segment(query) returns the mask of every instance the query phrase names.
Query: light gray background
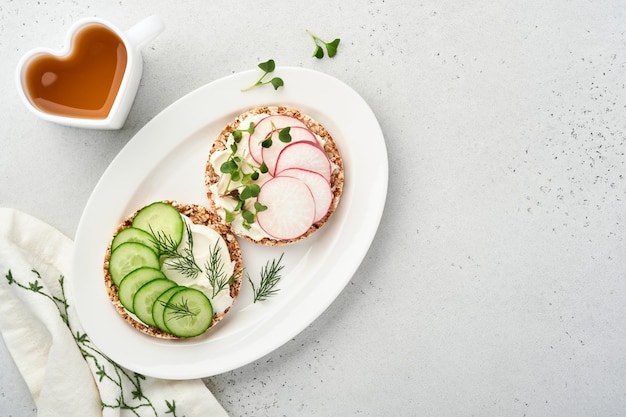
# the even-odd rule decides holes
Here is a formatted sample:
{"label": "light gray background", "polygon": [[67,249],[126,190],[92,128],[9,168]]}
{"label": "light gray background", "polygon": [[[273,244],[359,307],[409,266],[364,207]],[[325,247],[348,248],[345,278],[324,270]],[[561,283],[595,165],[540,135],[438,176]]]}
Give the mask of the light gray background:
{"label": "light gray background", "polygon": [[[91,191],[110,161],[145,123],[174,101],[202,85],[232,73],[255,68],[258,63],[272,57],[279,64],[320,70],[341,79],[363,96],[379,119],[388,146],[390,173],[386,208],[376,239],[356,274],[338,298],[318,320],[287,344],[253,364],[206,380],[208,386],[232,416],[626,416],[626,163],[626,5],[621,0],[435,1],[163,1],[0,1],[0,7],[0,206],[15,207],[38,217],[72,237]],[[124,127],[118,131],[90,131],[59,126],[36,119],[19,103],[14,82],[14,67],[20,56],[35,46],[62,47],[67,27],[84,16],[104,17],[125,29],[149,14],[159,14],[167,29],[144,50],[144,75],[134,106]],[[0,409],[7,415],[33,414],[32,402],[10,370],[11,358],[1,349]],[[313,47],[306,28],[327,39],[342,38],[337,57],[319,61],[311,57]]]}

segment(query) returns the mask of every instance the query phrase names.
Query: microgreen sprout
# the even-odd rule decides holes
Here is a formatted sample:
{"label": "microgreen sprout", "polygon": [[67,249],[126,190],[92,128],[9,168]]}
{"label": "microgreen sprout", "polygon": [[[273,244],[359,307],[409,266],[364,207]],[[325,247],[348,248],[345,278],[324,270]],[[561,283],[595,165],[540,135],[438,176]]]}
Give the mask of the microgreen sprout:
{"label": "microgreen sprout", "polygon": [[254,128],[254,124],[252,121],[247,129],[236,129],[232,131],[233,138],[236,143],[238,143],[241,141],[243,132],[247,132],[249,134],[253,134],[255,129]]}
{"label": "microgreen sprout", "polygon": [[[225,210],[225,221],[230,223],[235,220],[236,214],[240,214],[243,219],[242,226],[249,230],[251,224],[255,222],[257,213],[266,210],[267,207],[257,202],[253,205],[252,209],[246,208],[246,204],[247,200],[256,198],[260,191],[260,186],[254,182],[259,178],[260,174],[268,172],[268,167],[264,162],[259,166],[252,165],[245,159],[236,154],[238,149],[236,141],[231,146],[231,153],[229,157],[220,167],[220,172],[230,176],[224,195],[235,199],[237,202],[233,210]],[[233,182],[237,184],[231,189]]]}
{"label": "microgreen sprout", "polygon": [[[290,131],[291,127],[287,127],[280,129],[276,129],[272,123],[273,131],[278,131],[278,138],[281,142],[286,143],[291,142],[291,138]],[[273,142],[273,133],[261,142],[261,146],[264,148],[268,148],[272,146]]]}
{"label": "microgreen sprout", "polygon": [[332,58],[336,55],[340,40],[339,38],[334,39],[333,41],[329,42],[324,41],[308,30],[307,32],[313,40],[315,44],[315,48],[313,56],[321,60],[324,56],[324,48],[327,50],[328,57]]}
{"label": "microgreen sprout", "polygon": [[275,61],[272,59],[258,64],[258,68],[259,68],[264,72],[262,76],[254,83],[247,87],[242,89],[241,91],[244,92],[256,87],[268,84],[271,84],[275,90],[284,85],[284,83],[282,79],[278,77],[275,77],[269,80],[265,80],[266,76],[271,73],[275,70]]}

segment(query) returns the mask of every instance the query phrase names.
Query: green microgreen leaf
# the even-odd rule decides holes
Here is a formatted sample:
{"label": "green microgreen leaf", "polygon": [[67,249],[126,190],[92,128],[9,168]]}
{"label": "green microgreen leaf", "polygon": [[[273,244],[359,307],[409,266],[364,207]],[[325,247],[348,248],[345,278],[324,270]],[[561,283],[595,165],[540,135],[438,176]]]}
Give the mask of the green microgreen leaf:
{"label": "green microgreen leaf", "polygon": [[263,148],[267,148],[271,147],[273,142],[271,136],[271,135],[266,138],[266,139],[261,142],[261,144]]}
{"label": "green microgreen leaf", "polygon": [[257,202],[254,203],[254,207],[258,214],[259,211],[260,212],[267,210],[268,207],[262,204],[257,201]]}
{"label": "green microgreen leaf", "polygon": [[336,55],[340,40],[338,37],[331,42],[326,44],[326,48],[328,53],[328,56],[332,58]]}
{"label": "green microgreen leaf", "polygon": [[249,184],[253,181],[252,176],[255,174],[253,173],[248,173],[244,174],[241,180],[241,183],[244,184]]}
{"label": "green microgreen leaf", "polygon": [[259,171],[262,173],[266,173],[268,172],[268,168],[264,161],[263,161],[260,167],[259,166]]}
{"label": "green microgreen leaf", "polygon": [[307,30],[307,32],[313,40],[315,44],[315,49],[313,55],[316,59],[321,59],[325,56],[324,52],[324,48],[326,49],[328,57],[330,58],[334,57],[337,53],[338,48],[340,41],[339,37],[330,42],[326,42],[311,32]]}
{"label": "green microgreen leaf", "polygon": [[313,56],[319,59],[322,59],[324,56],[324,51],[322,47],[318,45],[316,45],[315,52],[314,50]]}
{"label": "green microgreen leaf", "polygon": [[284,85],[284,83],[282,79],[278,77],[275,77],[271,79],[270,82],[276,91],[279,87],[280,87]]}
{"label": "green microgreen leaf", "polygon": [[247,223],[249,224],[254,223],[255,219],[255,215],[252,211],[248,210],[244,210],[242,213],[242,216]]}
{"label": "green microgreen leaf", "polygon": [[289,143],[291,140],[290,129],[292,128],[288,127],[282,128],[279,132],[278,136],[280,141],[284,143]]}
{"label": "green microgreen leaf", "polygon": [[223,173],[227,174],[231,174],[237,171],[238,169],[238,165],[232,160],[227,160],[227,161],[223,163],[220,167],[220,171]]}
{"label": "green microgreen leaf", "polygon": [[242,89],[241,91],[244,92],[256,87],[268,84],[271,84],[275,90],[284,85],[284,83],[282,79],[278,77],[274,77],[268,81],[264,81],[266,76],[274,71],[276,66],[275,61],[272,59],[268,60],[268,61],[258,64],[258,68],[262,70],[263,72],[262,76],[254,83]]}
{"label": "green microgreen leaf", "polygon": [[275,69],[275,61],[272,59],[268,60],[268,61],[258,64],[258,68],[267,73],[270,73],[274,71]]}
{"label": "green microgreen leaf", "polygon": [[252,183],[254,184],[247,185],[243,190],[240,195],[240,199],[243,200],[248,200],[246,199],[257,197],[260,192],[260,186],[257,184]]}

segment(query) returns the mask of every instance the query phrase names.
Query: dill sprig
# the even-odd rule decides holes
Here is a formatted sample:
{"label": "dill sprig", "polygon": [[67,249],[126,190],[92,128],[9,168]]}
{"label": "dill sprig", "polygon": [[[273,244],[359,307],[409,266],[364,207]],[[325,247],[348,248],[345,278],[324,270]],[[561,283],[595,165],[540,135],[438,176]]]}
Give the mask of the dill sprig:
{"label": "dill sprig", "polygon": [[214,297],[227,286],[236,280],[236,272],[229,276],[224,271],[224,264],[220,255],[220,250],[219,241],[216,241],[214,247],[210,249],[210,255],[205,264],[205,275],[212,287],[212,297]]}
{"label": "dill sprig", "polygon": [[178,320],[188,317],[192,317],[197,315],[197,313],[193,312],[190,308],[186,299],[182,298],[180,303],[171,303],[163,301],[160,301],[162,305],[166,308],[171,317],[167,320],[173,319]]}
{"label": "dill sprig", "polygon": [[268,261],[261,271],[261,279],[258,287],[257,288],[248,274],[247,277],[252,287],[254,295],[254,304],[258,301],[263,301],[280,290],[275,287],[281,278],[280,273],[284,266],[281,263],[284,253],[282,253],[278,260]]}
{"label": "dill sprig", "polygon": [[161,256],[164,256],[168,259],[164,262],[173,269],[179,272],[186,277],[194,280],[202,270],[197,264],[193,255],[193,239],[190,225],[185,221],[187,236],[187,246],[179,251],[177,243],[173,240],[171,236],[162,232],[155,233],[151,230]]}

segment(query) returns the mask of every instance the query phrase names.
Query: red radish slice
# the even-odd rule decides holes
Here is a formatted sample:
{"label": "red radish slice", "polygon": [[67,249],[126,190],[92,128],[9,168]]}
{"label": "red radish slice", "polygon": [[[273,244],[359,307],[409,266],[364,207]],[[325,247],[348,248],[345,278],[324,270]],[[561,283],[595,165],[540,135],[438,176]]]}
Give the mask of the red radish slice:
{"label": "red radish slice", "polygon": [[305,169],[319,173],[330,183],[331,177],[331,164],[325,152],[320,147],[313,143],[305,141],[288,144],[280,153],[276,163],[275,174],[277,176],[284,170],[292,168],[298,168]]}
{"label": "red radish slice", "polygon": [[308,186],[301,180],[291,177],[275,177],[266,182],[261,188],[257,201],[268,208],[257,213],[257,221],[260,227],[269,235],[277,239],[294,239],[305,233],[313,223],[315,215],[315,202]]}
{"label": "red radish slice", "polygon": [[255,126],[254,133],[249,136],[248,143],[249,150],[252,157],[258,164],[262,164],[262,141],[266,139],[267,135],[274,130],[283,128],[288,126],[295,127],[301,127],[306,128],[306,124],[293,116],[282,115],[270,115],[260,120]]}
{"label": "red radish slice", "polygon": [[296,168],[292,168],[281,171],[280,177],[287,176],[297,178],[303,181],[310,189],[314,199],[316,210],[314,222],[317,222],[325,216],[329,209],[333,199],[333,195],[330,183],[320,174],[312,171]]}
{"label": "red radish slice", "polygon": [[286,143],[279,140],[279,135],[280,129],[275,130],[270,133],[272,140],[272,145],[268,148],[262,148],[262,159],[265,163],[271,175],[275,175],[275,165],[281,151],[291,143],[303,141],[307,141],[317,145],[318,143],[316,136],[308,128],[296,127],[291,127],[289,131],[291,141]]}

